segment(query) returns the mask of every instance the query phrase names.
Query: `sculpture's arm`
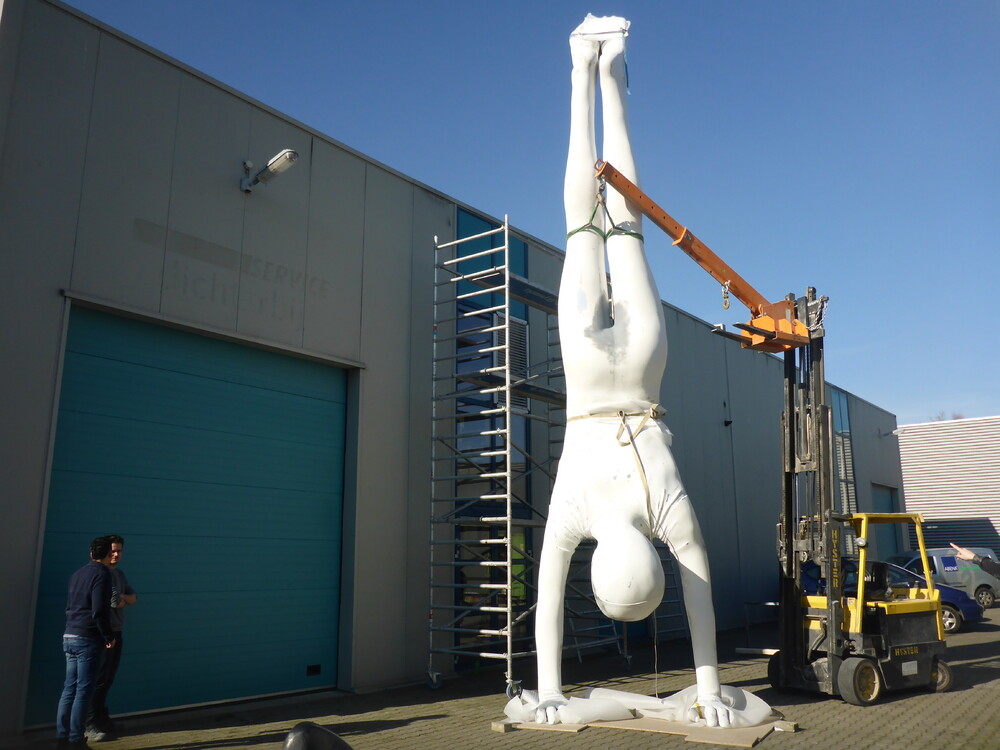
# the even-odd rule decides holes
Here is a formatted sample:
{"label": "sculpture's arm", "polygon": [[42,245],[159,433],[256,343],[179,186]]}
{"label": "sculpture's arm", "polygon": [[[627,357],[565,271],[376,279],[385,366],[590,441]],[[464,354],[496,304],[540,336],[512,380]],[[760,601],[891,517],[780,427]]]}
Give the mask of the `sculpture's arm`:
{"label": "sculpture's arm", "polygon": [[684,502],[683,509],[677,509],[682,515],[671,527],[670,537],[667,541],[677,561],[680,572],[696,671],[699,713],[697,708],[689,718],[693,721],[703,717],[708,726],[730,727],[732,716],[730,709],[722,703],[716,643],[716,629],[708,557],[698,522],[689,504]]}
{"label": "sculpture's arm", "polygon": [[563,608],[566,586],[572,553],[557,546],[554,538],[547,535],[542,551],[538,582],[538,599],[535,628],[539,695],[539,703],[536,713],[536,722],[554,724],[559,722],[557,709],[567,701],[562,693],[561,668],[563,637]]}

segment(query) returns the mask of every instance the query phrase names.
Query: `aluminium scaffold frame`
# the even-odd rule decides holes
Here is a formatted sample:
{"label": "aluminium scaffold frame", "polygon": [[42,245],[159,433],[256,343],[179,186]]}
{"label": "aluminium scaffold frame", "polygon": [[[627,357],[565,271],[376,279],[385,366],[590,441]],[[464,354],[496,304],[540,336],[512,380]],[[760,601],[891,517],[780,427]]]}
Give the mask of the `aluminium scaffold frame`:
{"label": "aluminium scaffold frame", "polygon": [[[435,236],[434,323],[432,394],[431,541],[428,682],[435,687],[443,674],[487,661],[503,663],[508,696],[518,693],[521,685],[514,677],[514,660],[534,654],[531,627],[537,596],[535,581],[537,554],[565,426],[565,401],[559,352],[555,294],[511,271],[511,231],[506,215],[501,225],[481,233],[440,244]],[[588,582],[592,543],[584,543],[575,557],[566,590],[564,651],[574,651],[579,660],[587,649],[614,648],[628,660],[628,630],[605,618],[596,605]],[[659,545],[667,577],[667,591],[651,627],[654,638],[687,633],[676,570],[664,545]],[[530,362],[528,316],[544,323],[545,337],[540,362]],[[531,451],[530,433],[545,437],[534,441],[542,450]]]}

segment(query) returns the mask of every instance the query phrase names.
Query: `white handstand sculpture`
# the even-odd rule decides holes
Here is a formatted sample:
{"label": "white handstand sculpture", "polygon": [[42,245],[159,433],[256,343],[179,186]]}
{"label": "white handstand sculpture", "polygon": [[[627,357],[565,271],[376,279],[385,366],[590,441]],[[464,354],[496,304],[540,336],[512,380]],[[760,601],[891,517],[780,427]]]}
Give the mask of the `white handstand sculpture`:
{"label": "white handstand sculpture", "polygon": [[[601,610],[614,620],[633,621],[648,617],[663,599],[664,573],[651,541],[654,536],[666,542],[679,566],[696,667],[697,701],[684,718],[724,727],[733,725],[733,700],[724,700],[718,675],[714,617],[708,560],[702,535],[670,450],[671,436],[657,402],[668,353],[661,300],[643,251],[642,215],[613,190],[607,190],[605,213],[596,200],[595,88],[600,80],[604,131],[603,157],[638,185],[628,129],[625,96],[624,42],[629,22],[619,18],[588,18],[570,36],[572,63],[571,128],[564,191],[568,238],[559,296],[559,328],[566,379],[568,420],[558,474],[553,491],[540,564],[536,632],[539,690],[534,721],[559,723],[559,708],[567,703],[561,691],[563,600],[572,553],[584,537],[598,541],[592,564],[592,585]],[[605,261],[609,266],[615,294],[609,299]]]}

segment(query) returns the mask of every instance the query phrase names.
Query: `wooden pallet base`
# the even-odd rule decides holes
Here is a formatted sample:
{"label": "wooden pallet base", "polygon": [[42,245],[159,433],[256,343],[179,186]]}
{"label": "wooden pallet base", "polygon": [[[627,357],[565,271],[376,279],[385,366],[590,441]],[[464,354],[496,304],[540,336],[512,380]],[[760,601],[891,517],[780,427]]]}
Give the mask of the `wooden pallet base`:
{"label": "wooden pallet base", "polygon": [[637,718],[621,721],[594,722],[587,724],[543,724],[514,722],[508,719],[492,723],[492,731],[505,732],[514,730],[549,731],[575,733],[590,728],[611,729],[659,733],[685,736],[686,741],[739,747],[753,747],[775,729],[775,722],[757,726],[731,729],[703,727],[651,718]]}

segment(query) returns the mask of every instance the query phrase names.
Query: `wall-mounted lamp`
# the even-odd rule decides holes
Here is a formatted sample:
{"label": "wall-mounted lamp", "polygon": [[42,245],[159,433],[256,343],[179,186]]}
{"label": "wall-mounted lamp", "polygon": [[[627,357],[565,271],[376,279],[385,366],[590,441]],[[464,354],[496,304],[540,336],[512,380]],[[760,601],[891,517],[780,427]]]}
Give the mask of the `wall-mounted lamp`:
{"label": "wall-mounted lamp", "polygon": [[268,161],[264,167],[251,176],[250,173],[253,168],[253,163],[249,161],[243,161],[245,174],[240,183],[240,189],[244,192],[249,194],[257,184],[265,184],[278,175],[290,168],[298,158],[298,153],[291,149],[284,149]]}

